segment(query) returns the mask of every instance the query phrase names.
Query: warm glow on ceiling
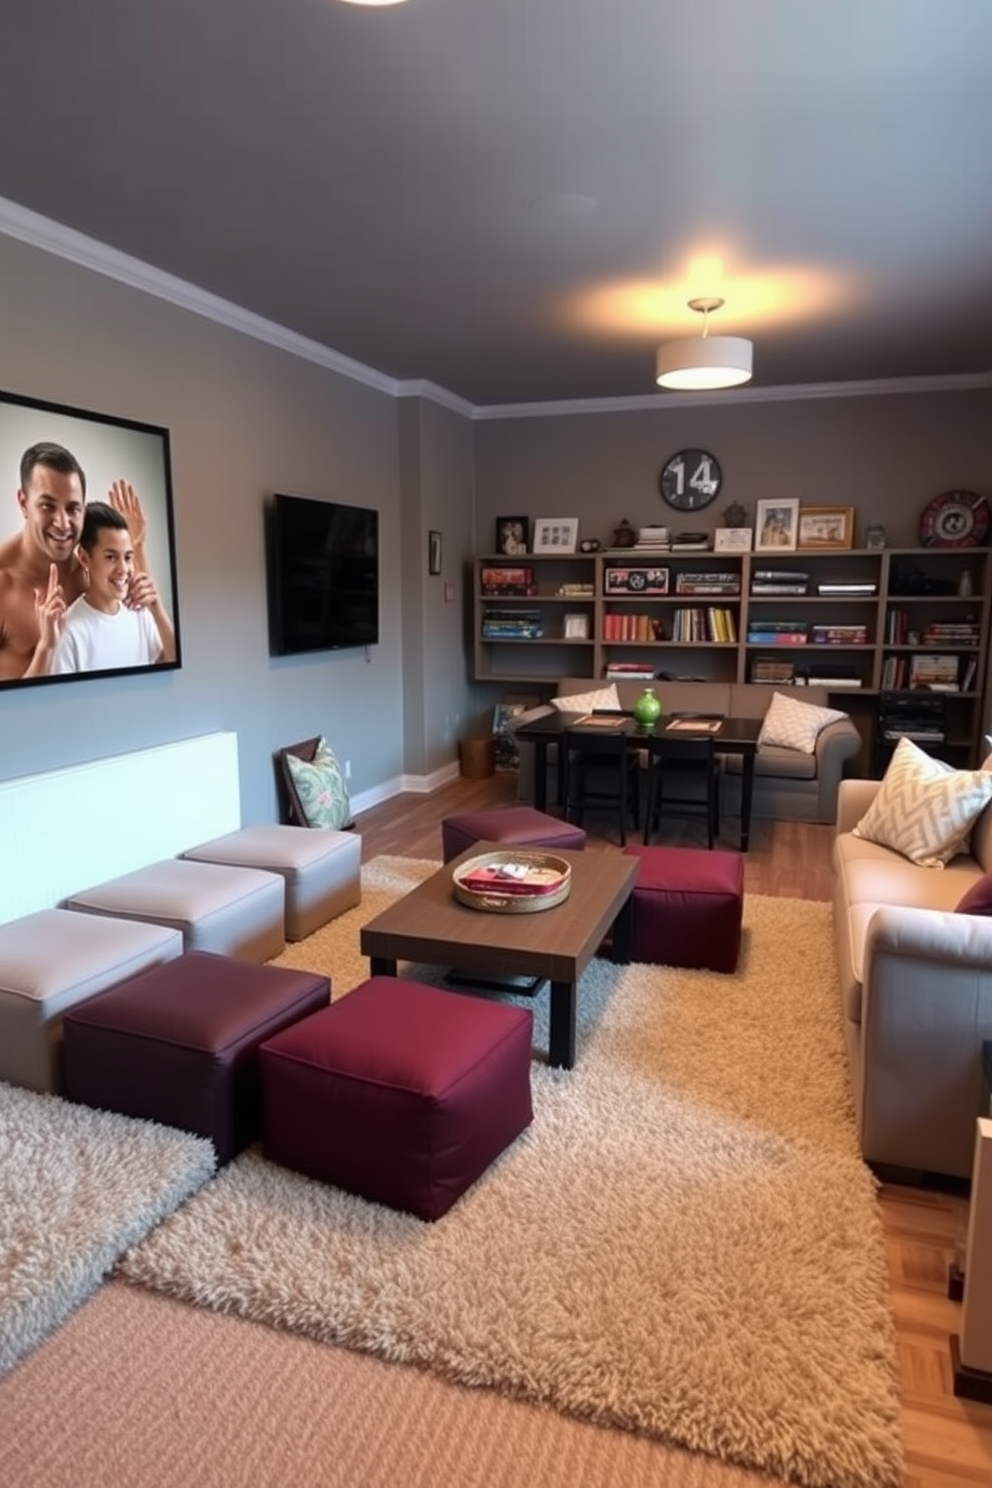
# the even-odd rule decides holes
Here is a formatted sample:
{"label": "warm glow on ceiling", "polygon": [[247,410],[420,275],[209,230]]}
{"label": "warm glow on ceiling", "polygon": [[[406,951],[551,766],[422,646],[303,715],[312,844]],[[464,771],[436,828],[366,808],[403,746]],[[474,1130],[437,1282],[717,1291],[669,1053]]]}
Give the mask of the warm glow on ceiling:
{"label": "warm glow on ceiling", "polygon": [[715,255],[699,255],[676,280],[636,280],[596,286],[571,297],[562,310],[565,321],[588,332],[659,337],[699,334],[699,319],[686,306],[693,296],[721,296],[726,302],[711,330],[729,334],[745,334],[754,338],[764,329],[822,319],[867,299],[868,290],[854,278],[826,269],[781,267],[754,273],[727,270]]}
{"label": "warm glow on ceiling", "polygon": [[386,6],[404,3],[404,0],[343,0],[343,3],[370,6]]}

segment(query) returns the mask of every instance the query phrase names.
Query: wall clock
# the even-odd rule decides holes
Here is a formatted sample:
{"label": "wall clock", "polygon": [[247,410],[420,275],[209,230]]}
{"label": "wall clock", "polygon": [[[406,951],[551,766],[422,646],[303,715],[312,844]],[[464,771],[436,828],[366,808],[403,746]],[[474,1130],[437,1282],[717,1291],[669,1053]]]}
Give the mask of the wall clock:
{"label": "wall clock", "polygon": [[697,511],[709,505],[718,495],[723,480],[719,463],[711,453],[697,448],[685,448],[675,453],[663,466],[659,480],[659,487],[662,497],[674,508],[681,511]]}
{"label": "wall clock", "polygon": [[986,498],[974,492],[962,490],[951,490],[935,497],[928,503],[921,514],[919,532],[921,545],[925,547],[969,547],[982,545],[987,542],[992,524],[992,512]]}

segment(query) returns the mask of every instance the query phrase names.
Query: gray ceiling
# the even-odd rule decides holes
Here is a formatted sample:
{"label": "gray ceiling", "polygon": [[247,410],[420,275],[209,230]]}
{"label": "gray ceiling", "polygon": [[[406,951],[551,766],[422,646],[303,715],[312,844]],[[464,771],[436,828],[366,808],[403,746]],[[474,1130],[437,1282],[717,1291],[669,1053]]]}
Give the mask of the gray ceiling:
{"label": "gray ceiling", "polygon": [[4,0],[0,17],[0,194],[398,379],[426,379],[477,405],[652,394],[657,341],[702,328],[684,303],[691,295],[722,294],[727,301],[710,330],[754,338],[755,387],[986,373],[992,368],[992,0],[419,0],[373,10],[329,0]]}

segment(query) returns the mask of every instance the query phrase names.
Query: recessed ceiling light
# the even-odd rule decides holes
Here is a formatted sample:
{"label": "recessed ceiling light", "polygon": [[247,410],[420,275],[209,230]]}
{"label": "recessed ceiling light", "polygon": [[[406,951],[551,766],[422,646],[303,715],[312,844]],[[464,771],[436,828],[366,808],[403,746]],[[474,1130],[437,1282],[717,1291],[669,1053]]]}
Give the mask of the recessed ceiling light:
{"label": "recessed ceiling light", "polygon": [[540,215],[548,217],[567,218],[579,217],[593,212],[597,206],[596,200],[590,196],[574,192],[560,191],[537,197],[532,203],[533,210]]}
{"label": "recessed ceiling light", "polygon": [[371,6],[386,6],[404,3],[404,0],[343,0],[343,3]]}

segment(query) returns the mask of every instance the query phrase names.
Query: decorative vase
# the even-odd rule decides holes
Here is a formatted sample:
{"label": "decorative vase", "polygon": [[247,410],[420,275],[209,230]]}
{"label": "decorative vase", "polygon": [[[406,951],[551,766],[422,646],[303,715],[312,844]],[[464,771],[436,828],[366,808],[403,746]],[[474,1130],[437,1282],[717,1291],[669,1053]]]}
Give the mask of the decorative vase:
{"label": "decorative vase", "polygon": [[652,687],[646,687],[634,704],[632,710],[634,716],[643,727],[650,727],[657,723],[662,714],[662,703],[656,695]]}

